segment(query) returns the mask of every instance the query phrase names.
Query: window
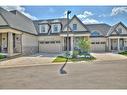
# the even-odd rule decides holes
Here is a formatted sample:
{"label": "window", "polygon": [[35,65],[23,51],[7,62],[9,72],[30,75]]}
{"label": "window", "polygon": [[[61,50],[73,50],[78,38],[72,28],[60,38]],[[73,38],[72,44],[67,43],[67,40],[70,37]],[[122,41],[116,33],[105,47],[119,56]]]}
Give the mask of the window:
{"label": "window", "polygon": [[118,31],[120,33],[122,33],[122,28],[119,28]]}
{"label": "window", "polygon": [[44,25],[40,25],[40,33],[45,33],[46,32],[45,27]]}
{"label": "window", "polygon": [[60,43],[60,41],[56,41],[56,43]]}
{"label": "window", "polygon": [[96,42],[96,44],[99,44],[99,42]]}
{"label": "window", "polygon": [[45,44],[49,44],[49,41],[46,41]]}
{"label": "window", "polygon": [[96,31],[95,31],[91,33],[91,36],[100,36],[100,33]]}
{"label": "window", "polygon": [[91,44],[95,44],[95,42],[91,42]]}
{"label": "window", "polygon": [[77,24],[73,24],[73,29],[74,31],[77,30]]}
{"label": "window", "polygon": [[44,44],[44,42],[40,42],[40,44]]}
{"label": "window", "polygon": [[55,41],[50,41],[51,44],[55,44]]}
{"label": "window", "polygon": [[54,25],[54,29],[53,27],[54,32],[58,32],[58,25]]}
{"label": "window", "polygon": [[105,42],[101,42],[101,44],[105,44]]}

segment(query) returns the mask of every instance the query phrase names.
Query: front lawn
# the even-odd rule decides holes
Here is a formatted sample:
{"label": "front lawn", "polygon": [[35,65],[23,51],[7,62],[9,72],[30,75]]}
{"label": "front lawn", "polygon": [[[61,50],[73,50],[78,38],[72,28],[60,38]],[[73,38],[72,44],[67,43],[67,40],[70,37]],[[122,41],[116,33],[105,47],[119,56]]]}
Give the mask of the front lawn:
{"label": "front lawn", "polygon": [[120,52],[119,54],[127,56],[127,51],[123,51],[125,52]]}
{"label": "front lawn", "polygon": [[[82,61],[88,61],[97,59],[93,57],[87,58],[83,58],[85,57],[81,58],[69,58],[68,62],[69,60],[69,62]],[[68,59],[67,58],[62,56],[58,56],[53,60],[53,64],[55,62],[64,62]]]}

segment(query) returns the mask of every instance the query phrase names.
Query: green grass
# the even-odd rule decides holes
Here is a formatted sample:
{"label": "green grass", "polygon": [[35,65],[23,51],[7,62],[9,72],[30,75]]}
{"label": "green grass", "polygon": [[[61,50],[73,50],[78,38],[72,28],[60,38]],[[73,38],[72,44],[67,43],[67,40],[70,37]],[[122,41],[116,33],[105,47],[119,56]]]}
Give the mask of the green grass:
{"label": "green grass", "polygon": [[[88,61],[97,59],[93,57],[91,58],[69,58],[68,62],[69,60],[69,62],[72,61],[70,62],[81,61]],[[53,60],[53,64],[55,62],[65,62],[67,58],[62,56],[58,56]]]}
{"label": "green grass", "polygon": [[120,52],[119,54],[127,56],[127,51],[123,51],[125,52]]}
{"label": "green grass", "polygon": [[5,57],[5,56],[1,54],[0,55],[0,59],[6,58]]}

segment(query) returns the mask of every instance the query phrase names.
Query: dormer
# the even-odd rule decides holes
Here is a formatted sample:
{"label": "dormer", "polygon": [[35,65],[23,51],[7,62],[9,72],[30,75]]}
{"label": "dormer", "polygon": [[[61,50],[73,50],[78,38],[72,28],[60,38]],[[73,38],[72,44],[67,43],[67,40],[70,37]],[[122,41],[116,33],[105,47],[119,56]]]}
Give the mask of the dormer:
{"label": "dormer", "polygon": [[59,23],[54,23],[52,24],[51,25],[51,33],[59,33],[61,30],[61,24]]}
{"label": "dormer", "polygon": [[39,33],[48,33],[49,29],[49,25],[47,24],[39,24]]}

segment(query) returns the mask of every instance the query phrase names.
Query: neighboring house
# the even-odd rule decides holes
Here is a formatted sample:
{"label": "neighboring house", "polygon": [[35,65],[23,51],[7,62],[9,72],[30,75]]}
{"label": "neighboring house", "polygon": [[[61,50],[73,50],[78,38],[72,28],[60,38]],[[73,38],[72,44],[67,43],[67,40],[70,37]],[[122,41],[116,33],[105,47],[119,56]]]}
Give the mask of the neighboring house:
{"label": "neighboring house", "polygon": [[[2,53],[6,53],[10,56],[12,56],[15,54],[29,54],[39,52],[56,53],[60,53],[67,50],[67,19],[65,18],[56,19],[40,20],[33,21],[25,16],[19,12],[15,10],[16,11],[7,11],[1,8],[0,9],[0,50]],[[79,39],[84,38],[82,39],[90,40],[91,44],[91,49],[90,47],[91,52],[97,52],[116,51],[122,51],[127,49],[127,29],[125,25],[121,22],[117,23],[116,25],[112,26],[105,24],[84,24],[76,17],[78,16],[73,16],[71,20],[70,18],[69,25],[69,50],[72,51],[76,48],[79,48],[78,43]]]}

